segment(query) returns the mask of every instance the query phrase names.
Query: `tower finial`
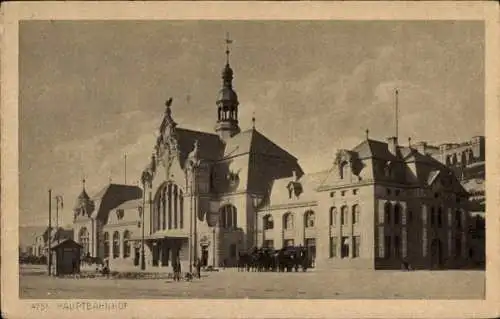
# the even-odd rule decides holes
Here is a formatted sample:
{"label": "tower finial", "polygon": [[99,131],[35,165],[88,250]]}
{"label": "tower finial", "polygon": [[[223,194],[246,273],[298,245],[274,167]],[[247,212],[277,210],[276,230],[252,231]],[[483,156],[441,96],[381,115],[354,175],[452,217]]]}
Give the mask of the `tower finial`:
{"label": "tower finial", "polygon": [[82,179],[82,187],[85,192],[85,185],[86,181],[84,176]]}
{"label": "tower finial", "polygon": [[171,107],[173,99],[171,96],[165,103],[166,108],[165,112],[169,115],[171,114]]}
{"label": "tower finial", "polygon": [[399,93],[397,87],[395,90],[395,137],[398,138],[398,114],[398,97]]}
{"label": "tower finial", "polygon": [[226,46],[226,64],[230,65],[229,64],[229,60],[230,52],[229,44],[230,44],[234,41],[229,38],[229,32],[226,32],[226,40],[225,38]]}
{"label": "tower finial", "polygon": [[252,129],[255,129],[255,124],[256,120],[255,116],[255,112],[253,112],[252,119]]}
{"label": "tower finial", "polygon": [[367,129],[365,131],[367,141],[369,138],[369,129]]}
{"label": "tower finial", "polygon": [[408,146],[411,147],[411,137],[408,137]]}

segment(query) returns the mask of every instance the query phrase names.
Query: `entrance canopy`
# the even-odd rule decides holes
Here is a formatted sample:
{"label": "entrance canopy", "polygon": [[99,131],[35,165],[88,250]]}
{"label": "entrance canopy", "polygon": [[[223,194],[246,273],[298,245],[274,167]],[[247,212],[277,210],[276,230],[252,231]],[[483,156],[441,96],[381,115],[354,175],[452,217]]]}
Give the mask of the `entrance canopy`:
{"label": "entrance canopy", "polygon": [[[151,240],[168,238],[172,238],[187,239],[189,236],[186,231],[184,231],[177,229],[169,229],[171,230],[166,230],[158,231],[150,235],[149,234],[144,236],[145,241],[146,240]],[[136,241],[142,240],[142,236],[138,235],[135,235],[129,240]]]}

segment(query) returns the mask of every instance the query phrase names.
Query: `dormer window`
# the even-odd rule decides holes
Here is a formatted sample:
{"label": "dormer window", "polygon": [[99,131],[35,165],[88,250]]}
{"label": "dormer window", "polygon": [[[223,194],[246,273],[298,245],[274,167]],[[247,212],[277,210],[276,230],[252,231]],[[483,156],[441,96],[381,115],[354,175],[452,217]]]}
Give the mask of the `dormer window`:
{"label": "dormer window", "polygon": [[124,210],[122,209],[118,209],[116,212],[118,220],[119,220],[123,219],[124,215]]}
{"label": "dormer window", "polygon": [[289,200],[290,199],[294,198],[292,197],[298,198],[302,192],[302,186],[300,183],[296,182],[290,182],[288,185]]}
{"label": "dormer window", "polygon": [[345,179],[348,175],[349,171],[349,167],[348,162],[345,161],[341,163],[340,168],[340,179]]}
{"label": "dormer window", "polygon": [[386,177],[392,177],[393,171],[392,165],[393,166],[391,161],[388,161],[385,166],[384,169],[385,178]]}

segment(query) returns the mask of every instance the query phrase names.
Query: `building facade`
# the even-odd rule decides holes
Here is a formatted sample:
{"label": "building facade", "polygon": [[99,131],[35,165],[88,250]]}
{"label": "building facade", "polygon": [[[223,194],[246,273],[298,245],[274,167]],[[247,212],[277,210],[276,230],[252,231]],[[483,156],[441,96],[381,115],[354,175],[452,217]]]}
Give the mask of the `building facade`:
{"label": "building facade", "polygon": [[[108,259],[112,268],[140,267],[143,253],[146,269],[170,269],[173,263],[180,261],[183,269],[199,258],[204,266],[233,266],[237,264],[239,254],[252,248],[265,246],[277,249],[288,246],[306,246],[317,268],[400,269],[402,262],[408,262],[415,268],[456,268],[465,266],[470,242],[467,231],[470,220],[468,195],[452,166],[446,166],[447,157],[454,164],[453,156],[445,152],[435,155],[441,149],[399,145],[396,136],[382,142],[367,138],[350,150],[339,150],[330,169],[305,175],[296,158],[253,127],[243,131],[239,127],[238,114],[239,100],[233,86],[233,71],[228,60],[222,71],[222,85],[214,107],[215,133],[195,131],[180,127],[174,120],[171,107],[172,100],[167,101],[165,110],[148,163],[141,175],[142,187],[111,184],[90,198],[84,188],[75,205],[74,231],[75,240],[81,244],[86,255]],[[471,152],[465,152],[465,161],[470,165]]]}

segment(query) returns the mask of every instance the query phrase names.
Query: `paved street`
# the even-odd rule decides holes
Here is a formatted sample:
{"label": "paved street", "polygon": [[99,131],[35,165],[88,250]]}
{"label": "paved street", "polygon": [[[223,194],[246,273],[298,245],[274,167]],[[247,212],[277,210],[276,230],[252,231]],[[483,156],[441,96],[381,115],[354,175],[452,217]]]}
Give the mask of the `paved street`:
{"label": "paved street", "polygon": [[218,272],[204,273],[202,279],[189,282],[175,282],[165,279],[116,279],[96,278],[92,279],[50,278],[38,271],[22,271],[20,278],[20,298],[39,298],[58,299],[79,298],[102,299],[126,299],[183,298],[286,298],[381,299],[387,298],[406,299],[482,299],[484,292],[484,271],[416,271],[412,272],[392,271],[369,271],[339,270],[327,272],[287,273],[245,273],[232,270]]}

